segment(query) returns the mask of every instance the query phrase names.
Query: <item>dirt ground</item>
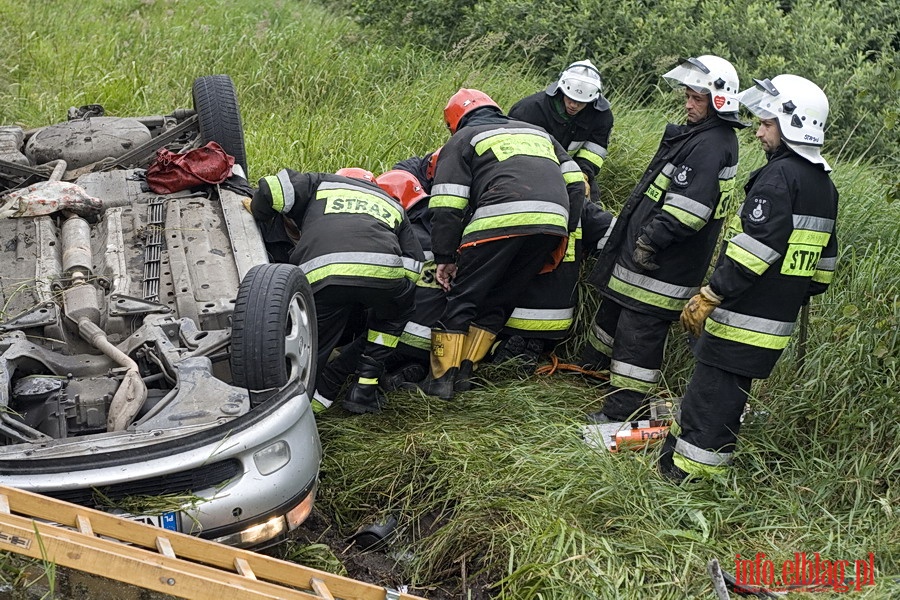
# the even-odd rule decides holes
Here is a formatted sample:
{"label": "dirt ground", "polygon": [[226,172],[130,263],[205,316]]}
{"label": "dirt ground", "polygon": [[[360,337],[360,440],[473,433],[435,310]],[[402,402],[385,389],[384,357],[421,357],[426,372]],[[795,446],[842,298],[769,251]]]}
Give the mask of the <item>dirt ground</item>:
{"label": "dirt ground", "polygon": [[[483,585],[475,581],[463,581],[462,574],[438,585],[421,588],[409,586],[402,579],[395,549],[389,544],[365,552],[352,540],[339,534],[327,515],[315,509],[308,519],[292,533],[291,538],[296,545],[325,544],[346,569],[348,577],[394,590],[399,590],[431,600],[487,600],[490,596]],[[175,597],[116,581],[66,568],[55,568],[52,581],[48,580],[43,566],[22,558],[25,574],[20,580],[27,583],[18,586],[0,585],[0,600],[174,600]],[[261,552],[284,559],[285,544],[280,544]]]}
{"label": "dirt ground", "polygon": [[[368,551],[363,550],[348,537],[339,535],[327,516],[315,509],[310,516],[293,534],[294,539],[299,543],[313,543],[326,544],[347,570],[348,577],[397,590],[409,583],[402,581],[399,577],[398,561],[390,544],[380,546]],[[490,598],[485,585],[478,582],[468,581],[464,583],[461,575],[440,584],[423,588],[409,587],[403,590],[408,593],[432,600],[486,600]]]}

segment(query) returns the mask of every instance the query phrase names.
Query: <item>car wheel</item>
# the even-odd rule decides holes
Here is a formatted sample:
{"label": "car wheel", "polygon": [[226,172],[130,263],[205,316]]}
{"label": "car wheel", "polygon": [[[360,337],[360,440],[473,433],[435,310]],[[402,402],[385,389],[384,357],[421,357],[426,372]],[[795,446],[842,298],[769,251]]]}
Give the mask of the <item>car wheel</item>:
{"label": "car wheel", "polygon": [[317,331],[313,293],[304,273],[297,266],[275,263],[256,265],[249,270],[240,284],[234,309],[231,339],[231,371],[234,385],[256,390],[281,387],[294,378],[298,378],[308,392],[312,392],[317,348]]}
{"label": "car wheel", "polygon": [[233,156],[247,177],[248,173],[244,136],[235,87],[229,75],[213,75],[196,78],[192,89],[194,108],[198,116],[201,141],[205,144],[211,141],[217,142],[227,153]]}

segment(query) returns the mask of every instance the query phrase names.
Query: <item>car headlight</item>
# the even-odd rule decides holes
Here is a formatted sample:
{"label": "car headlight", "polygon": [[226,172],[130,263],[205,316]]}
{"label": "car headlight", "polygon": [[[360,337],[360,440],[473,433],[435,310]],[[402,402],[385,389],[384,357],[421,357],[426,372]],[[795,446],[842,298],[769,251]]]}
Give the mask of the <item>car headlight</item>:
{"label": "car headlight", "polygon": [[253,457],[257,470],[263,475],[268,475],[275,472],[286,465],[290,460],[290,449],[288,444],[284,441],[278,441],[254,453]]}

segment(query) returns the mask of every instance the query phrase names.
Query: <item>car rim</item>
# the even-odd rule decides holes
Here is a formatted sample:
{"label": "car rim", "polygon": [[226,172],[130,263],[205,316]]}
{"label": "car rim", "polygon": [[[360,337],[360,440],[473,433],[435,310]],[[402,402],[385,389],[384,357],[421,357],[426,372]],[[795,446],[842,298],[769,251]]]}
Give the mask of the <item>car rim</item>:
{"label": "car rim", "polygon": [[309,310],[305,305],[301,294],[296,292],[291,299],[288,310],[285,343],[285,358],[290,378],[298,377],[306,388],[310,390],[311,384],[312,370],[311,331]]}

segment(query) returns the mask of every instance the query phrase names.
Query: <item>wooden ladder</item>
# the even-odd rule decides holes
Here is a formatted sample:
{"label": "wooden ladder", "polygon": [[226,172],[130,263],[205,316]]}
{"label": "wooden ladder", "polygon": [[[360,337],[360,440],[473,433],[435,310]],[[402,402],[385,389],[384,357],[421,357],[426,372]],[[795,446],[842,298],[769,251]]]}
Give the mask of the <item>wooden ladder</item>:
{"label": "wooden ladder", "polygon": [[202,600],[243,599],[418,600],[422,598],[248,551],[148,525],[26,491],[0,486],[0,550],[9,551],[178,597]]}

